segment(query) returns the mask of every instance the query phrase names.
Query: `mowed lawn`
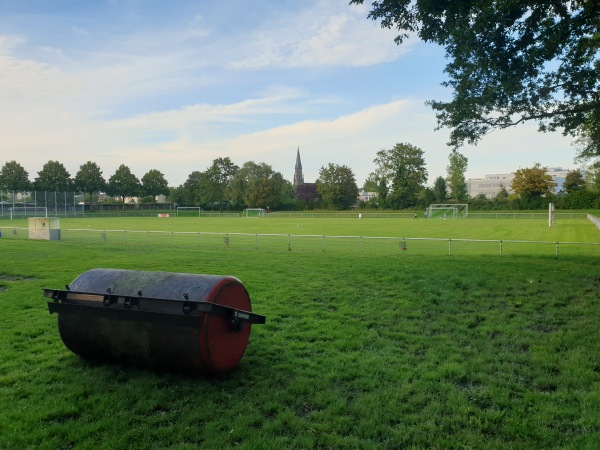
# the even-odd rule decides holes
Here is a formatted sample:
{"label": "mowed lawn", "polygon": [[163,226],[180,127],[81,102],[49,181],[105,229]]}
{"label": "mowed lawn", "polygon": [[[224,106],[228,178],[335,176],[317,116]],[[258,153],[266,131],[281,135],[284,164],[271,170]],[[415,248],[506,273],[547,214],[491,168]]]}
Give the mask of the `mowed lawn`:
{"label": "mowed lawn", "polygon": [[[412,238],[469,239],[488,239],[523,240],[557,242],[600,242],[600,233],[587,219],[560,219],[550,228],[546,219],[448,219],[375,218],[366,219],[350,218],[268,218],[214,217],[191,218],[127,217],[99,218],[60,218],[61,229],[94,230],[120,230],[237,233],[269,233],[299,235],[358,236],[372,236]],[[27,227],[27,220],[15,220],[13,221],[0,221],[0,227]]]}
{"label": "mowed lawn", "polygon": [[[286,252],[236,252],[162,246],[128,246],[74,242],[48,242],[1,238],[0,251],[0,448],[134,448],[178,449],[217,448],[279,449],[284,448],[597,448],[600,444],[600,303],[600,259],[597,255],[433,256],[318,254]],[[61,288],[83,272],[97,267],[231,275],[241,278],[250,293],[254,312],[267,315],[267,324],[253,326],[250,344],[239,366],[230,373],[208,378],[86,361],[68,351],[59,338],[55,316],[49,314],[41,288]],[[385,236],[597,242],[599,231],[585,221],[560,221],[550,230],[546,221],[382,219],[184,219],[132,218],[95,220],[61,219],[61,228],[69,228]]]}

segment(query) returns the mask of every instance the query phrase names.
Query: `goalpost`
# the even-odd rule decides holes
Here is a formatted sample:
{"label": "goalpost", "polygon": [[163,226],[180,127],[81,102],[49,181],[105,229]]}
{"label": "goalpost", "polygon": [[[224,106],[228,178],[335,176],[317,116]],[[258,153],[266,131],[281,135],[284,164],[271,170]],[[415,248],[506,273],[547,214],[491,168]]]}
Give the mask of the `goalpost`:
{"label": "goalpost", "polygon": [[40,217],[48,217],[47,211],[47,207],[27,206],[21,207],[12,207],[9,209],[10,215],[10,220],[13,220],[13,218]]}
{"label": "goalpost", "polygon": [[242,217],[247,218],[255,218],[264,217],[266,214],[266,210],[261,208],[247,208],[243,210],[243,212]]}
{"label": "goalpost", "polygon": [[555,208],[554,203],[549,203],[549,227],[550,227],[554,224],[555,220]]}
{"label": "goalpost", "polygon": [[468,217],[468,204],[431,204],[427,209],[427,218],[464,218]]}
{"label": "goalpost", "polygon": [[201,217],[202,208],[200,207],[177,207],[176,212],[176,217]]}

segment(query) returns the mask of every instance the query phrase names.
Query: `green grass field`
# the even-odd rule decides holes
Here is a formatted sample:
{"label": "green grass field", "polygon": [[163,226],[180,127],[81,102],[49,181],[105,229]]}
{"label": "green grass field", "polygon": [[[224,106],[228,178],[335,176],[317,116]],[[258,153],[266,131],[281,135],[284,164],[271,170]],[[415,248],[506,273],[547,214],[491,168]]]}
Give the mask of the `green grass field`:
{"label": "green grass field", "polygon": [[[600,278],[599,253],[559,255],[443,255],[371,254],[230,251],[166,245],[127,245],[69,240],[50,242],[0,238],[0,448],[155,449],[238,448],[256,449],[307,448],[598,448],[600,444],[600,340],[598,335]],[[97,267],[233,275],[243,280],[250,294],[255,312],[267,315],[267,324],[254,327],[246,354],[234,372],[214,377],[200,377],[85,361],[67,350],[59,338],[55,316],[49,314],[41,288],[61,288],[86,270]],[[61,220],[61,228],[381,236],[598,242],[600,232],[586,221],[560,222],[549,229],[545,220],[451,221],[398,220],[184,219],[131,219]]]}

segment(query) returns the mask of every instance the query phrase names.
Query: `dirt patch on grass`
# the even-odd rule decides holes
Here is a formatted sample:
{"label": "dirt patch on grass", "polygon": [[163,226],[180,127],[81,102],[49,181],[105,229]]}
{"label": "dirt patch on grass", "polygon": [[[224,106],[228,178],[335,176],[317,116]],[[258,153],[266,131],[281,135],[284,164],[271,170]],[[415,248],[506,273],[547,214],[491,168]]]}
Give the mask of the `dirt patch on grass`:
{"label": "dirt patch on grass", "polygon": [[14,281],[27,280],[31,280],[36,279],[33,277],[29,277],[17,275],[5,274],[0,274],[0,281]]}

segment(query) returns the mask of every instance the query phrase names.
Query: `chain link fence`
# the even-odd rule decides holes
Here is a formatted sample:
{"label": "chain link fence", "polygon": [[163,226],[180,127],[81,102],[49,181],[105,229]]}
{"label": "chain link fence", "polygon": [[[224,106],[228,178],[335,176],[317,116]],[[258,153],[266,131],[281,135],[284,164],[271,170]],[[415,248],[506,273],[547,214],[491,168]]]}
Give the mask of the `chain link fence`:
{"label": "chain link fence", "polygon": [[84,198],[83,193],[77,192],[35,191],[28,192],[6,191],[0,190],[0,218],[9,218],[13,219],[40,216],[52,216],[75,217],[84,214]]}

